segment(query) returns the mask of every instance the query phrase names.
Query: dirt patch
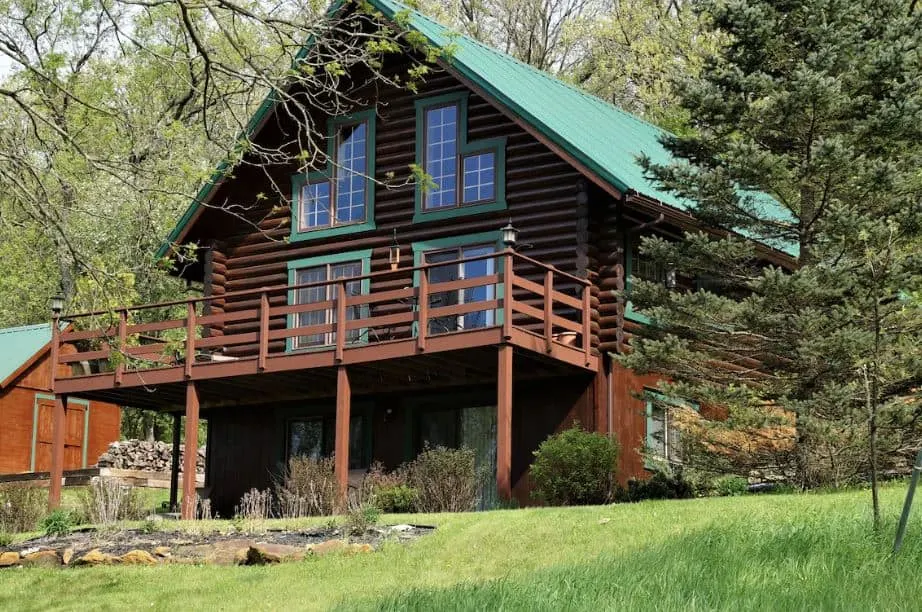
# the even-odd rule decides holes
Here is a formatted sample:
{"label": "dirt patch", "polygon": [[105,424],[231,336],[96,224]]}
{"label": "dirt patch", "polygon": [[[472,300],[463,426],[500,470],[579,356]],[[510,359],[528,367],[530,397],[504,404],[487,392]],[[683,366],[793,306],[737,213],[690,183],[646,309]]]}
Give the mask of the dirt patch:
{"label": "dirt patch", "polygon": [[[18,553],[21,560],[40,552],[56,552],[61,566],[82,565],[178,563],[234,565],[261,564],[300,560],[309,555],[322,555],[334,552],[351,554],[375,551],[386,541],[409,542],[431,532],[435,527],[408,525],[396,525],[372,528],[360,535],[347,534],[343,529],[334,527],[299,530],[270,529],[251,532],[242,531],[226,532],[219,531],[195,533],[179,531],[158,531],[150,533],[138,529],[116,530],[83,529],[64,536],[45,536],[29,540],[9,548],[0,548],[0,553]],[[10,568],[21,563],[9,563]]]}

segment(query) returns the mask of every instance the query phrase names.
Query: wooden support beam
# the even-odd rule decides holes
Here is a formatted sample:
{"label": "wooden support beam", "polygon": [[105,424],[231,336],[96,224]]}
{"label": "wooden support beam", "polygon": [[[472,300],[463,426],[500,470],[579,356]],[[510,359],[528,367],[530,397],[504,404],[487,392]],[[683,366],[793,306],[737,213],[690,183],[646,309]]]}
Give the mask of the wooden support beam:
{"label": "wooden support beam", "polygon": [[428,323],[429,317],[428,312],[430,300],[429,291],[428,269],[424,269],[419,271],[419,278],[417,310],[417,350],[421,352],[426,351],[426,339],[428,332]]}
{"label": "wooden support beam", "polygon": [[513,273],[513,251],[507,248],[502,255],[503,265],[503,305],[502,309],[503,315],[502,327],[503,333],[503,337],[506,341],[511,338],[512,330],[513,303],[514,299],[513,293],[514,289]]}
{"label": "wooden support beam", "polygon": [[257,368],[259,372],[263,372],[266,368],[266,362],[268,354],[269,329],[270,313],[270,306],[267,292],[263,291],[260,297],[259,320],[259,334],[258,363]]}
{"label": "wooden support beam", "polygon": [[337,295],[336,300],[335,355],[335,361],[340,364],[343,360],[346,336],[346,304],[347,294],[345,286],[345,281],[340,281],[336,286]]}
{"label": "wooden support beam", "polygon": [[63,482],[65,441],[66,419],[66,408],[68,399],[66,395],[56,395],[52,418],[52,445],[50,479],[48,506],[51,511],[60,507]]}
{"label": "wooden support beam", "polygon": [[346,366],[337,366],[336,416],[334,453],[335,475],[339,490],[340,497],[343,504],[347,501],[349,468],[349,428],[351,416],[351,384]]}
{"label": "wooden support beam", "polygon": [[171,512],[178,512],[178,493],[179,483],[180,461],[181,425],[182,414],[179,411],[172,414],[172,447],[170,488],[169,507]]}
{"label": "wooden support beam", "polygon": [[543,302],[544,331],[545,349],[548,354],[552,353],[553,343],[553,270],[547,270],[545,274]]}
{"label": "wooden support beam", "polygon": [[513,356],[514,346],[506,344],[499,347],[498,358],[497,385],[497,468],[496,479],[498,496],[504,500],[509,500],[512,496],[511,469],[512,451],[512,399],[513,377]]}
{"label": "wooden support beam", "polygon": [[185,447],[182,479],[183,489],[181,519],[186,520],[191,520],[195,518],[196,508],[196,486],[199,415],[199,397],[195,382],[190,380],[186,383],[185,430]]}

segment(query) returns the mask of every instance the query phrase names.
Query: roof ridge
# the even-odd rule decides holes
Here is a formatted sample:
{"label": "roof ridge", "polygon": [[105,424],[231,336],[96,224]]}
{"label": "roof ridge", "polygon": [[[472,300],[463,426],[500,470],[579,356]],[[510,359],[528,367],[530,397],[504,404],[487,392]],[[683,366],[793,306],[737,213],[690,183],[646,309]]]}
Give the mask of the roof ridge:
{"label": "roof ridge", "polygon": [[39,323],[37,324],[29,324],[6,328],[0,328],[0,334],[6,334],[13,333],[35,329],[45,327],[50,327],[51,323]]}

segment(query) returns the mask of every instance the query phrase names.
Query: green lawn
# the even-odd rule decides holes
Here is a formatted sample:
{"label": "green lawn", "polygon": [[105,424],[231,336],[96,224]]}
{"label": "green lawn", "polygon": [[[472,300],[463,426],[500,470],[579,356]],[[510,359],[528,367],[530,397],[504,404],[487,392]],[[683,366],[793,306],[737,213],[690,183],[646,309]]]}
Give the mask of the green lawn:
{"label": "green lawn", "polygon": [[98,568],[79,570],[16,570],[0,572],[0,609],[261,609],[510,609],[515,610],[686,609],[917,609],[922,598],[922,511],[913,520],[902,555],[892,560],[888,553],[905,488],[884,489],[885,530],[878,538],[869,530],[869,494],[865,492],[725,498],[567,509],[526,509],[473,514],[384,517],[387,524],[406,520],[439,525],[438,531],[408,546],[393,545],[365,556],[315,558],[296,564],[271,567],[212,567]]}

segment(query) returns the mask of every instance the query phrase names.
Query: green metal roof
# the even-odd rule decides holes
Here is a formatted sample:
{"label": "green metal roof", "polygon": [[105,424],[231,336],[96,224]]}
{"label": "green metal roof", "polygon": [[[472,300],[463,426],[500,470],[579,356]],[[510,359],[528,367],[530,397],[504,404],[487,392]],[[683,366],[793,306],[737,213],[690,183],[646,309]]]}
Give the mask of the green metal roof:
{"label": "green metal roof", "polygon": [[[395,0],[368,0],[370,5],[392,21],[397,16],[407,19],[409,26],[426,37],[432,46],[449,49],[448,63],[464,77],[584,165],[591,171],[623,193],[633,191],[683,211],[690,211],[690,203],[661,188],[647,177],[637,159],[644,154],[656,164],[667,164],[674,160],[660,141],[667,132],[631,114],[471,38],[457,33]],[[170,240],[177,240],[201,201],[215,184],[214,179],[224,171],[223,166],[207,185],[170,235]],[[250,125],[255,126],[272,104],[271,95],[257,113]],[[768,208],[777,208],[779,219],[784,213],[770,197],[760,195]],[[167,253],[168,245],[163,245],[157,255],[162,257]],[[344,3],[336,1],[330,9],[332,13]]]}
{"label": "green metal roof", "polygon": [[9,378],[40,351],[50,344],[52,336],[50,323],[0,329],[0,388],[10,383]]}

